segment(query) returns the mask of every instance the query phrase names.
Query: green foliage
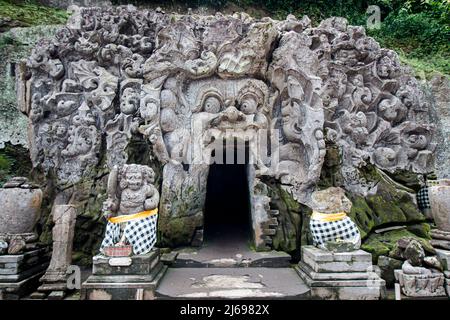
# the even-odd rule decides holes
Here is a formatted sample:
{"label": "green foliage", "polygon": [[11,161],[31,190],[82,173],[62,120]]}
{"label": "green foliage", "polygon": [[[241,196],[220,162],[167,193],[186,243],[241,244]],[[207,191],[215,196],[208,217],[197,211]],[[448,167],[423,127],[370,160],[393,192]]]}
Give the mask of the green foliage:
{"label": "green foliage", "polygon": [[66,11],[48,7],[37,4],[37,2],[32,0],[19,1],[15,0],[0,0],[0,17],[7,17],[16,22],[21,26],[26,26],[58,24],[64,24],[67,20],[69,15]]}
{"label": "green foliage", "polygon": [[30,173],[32,165],[29,156],[28,150],[22,147],[18,146],[14,146],[10,144],[6,144],[5,148],[0,150],[0,187],[9,179],[14,176],[23,176],[28,177]]}

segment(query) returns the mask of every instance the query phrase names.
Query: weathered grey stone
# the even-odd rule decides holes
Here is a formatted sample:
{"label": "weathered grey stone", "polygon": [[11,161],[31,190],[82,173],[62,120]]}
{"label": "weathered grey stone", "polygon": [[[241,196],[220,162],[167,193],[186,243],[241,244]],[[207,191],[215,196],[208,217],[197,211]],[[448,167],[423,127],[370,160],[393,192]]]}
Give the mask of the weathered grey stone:
{"label": "weathered grey stone", "polygon": [[92,275],[82,284],[81,293],[81,300],[153,300],[155,297],[155,290],[167,270],[167,266],[164,266],[160,261],[148,275],[112,275],[108,276],[100,275]]}
{"label": "weathered grey stone", "polygon": [[381,256],[378,258],[378,262],[377,264],[381,271],[380,277],[386,281],[386,286],[389,287],[393,287],[395,282],[395,279],[394,270],[399,269],[401,269],[403,262],[403,261],[395,259],[390,257],[385,256]]}
{"label": "weathered grey stone", "polygon": [[166,265],[171,266],[175,261],[177,257],[178,253],[176,252],[167,252],[162,254],[160,260]]}
{"label": "weathered grey stone", "polygon": [[23,252],[26,247],[26,243],[24,240],[20,239],[14,239],[10,241],[8,248],[8,254],[13,255],[19,254],[19,253]]}
{"label": "weathered grey stone", "polygon": [[42,272],[48,267],[48,263],[49,262],[45,263],[38,264],[27,269],[14,274],[0,274],[0,283],[11,283],[20,282],[25,279],[31,277],[32,277],[37,274],[43,275],[42,274]]}
{"label": "weathered grey stone", "polygon": [[64,299],[65,295],[65,291],[53,291],[47,296],[48,300],[60,300]]}
{"label": "weathered grey stone", "polygon": [[436,135],[435,142],[437,143],[436,154],[436,174],[439,179],[450,178],[450,161],[449,163],[450,155],[449,151],[450,149],[450,141],[448,137],[450,133],[450,97],[449,93],[450,89],[450,81],[447,75],[435,74],[429,83],[433,98],[431,105],[431,113],[433,117],[433,121],[436,125]]}
{"label": "weathered grey stone", "polygon": [[436,249],[436,253],[438,257],[442,263],[444,270],[450,271],[450,250],[448,250]]}
{"label": "weathered grey stone", "polygon": [[432,272],[425,274],[408,274],[403,270],[395,270],[395,276],[399,283],[402,291],[406,296],[413,297],[431,297],[444,296],[446,295],[444,287],[445,281],[444,274],[440,272]]}
{"label": "weathered grey stone", "polygon": [[0,240],[0,255],[5,254],[7,252],[8,248],[8,243],[6,241]]}
{"label": "weathered grey stone", "polygon": [[43,292],[40,292],[36,291],[34,292],[30,295],[30,299],[42,300],[46,298],[47,296],[47,294]]}
{"label": "weathered grey stone", "polygon": [[264,299],[309,299],[309,288],[301,281],[292,268],[279,268],[275,273],[273,268],[170,268],[157,289],[156,294],[158,299],[247,299],[251,298]]}
{"label": "weathered grey stone", "polygon": [[[353,272],[339,274],[340,279],[332,278],[329,274],[328,279],[312,279],[308,273],[306,273],[301,264],[296,270],[302,280],[310,287],[311,293],[311,297],[315,299],[338,300],[377,300],[381,298],[384,292],[385,283],[384,280],[380,279],[376,273],[368,273],[368,274],[366,279],[354,279]],[[359,273],[356,273],[355,277],[360,277]]]}
{"label": "weathered grey stone", "polygon": [[[66,272],[68,267],[71,263],[72,259],[72,249],[76,216],[78,211],[74,205],[54,205],[52,209],[52,213],[54,225],[52,231],[53,238],[54,240],[50,264],[44,276],[39,280],[44,284],[39,287],[39,291],[54,291],[54,290],[48,287],[47,284],[54,285],[56,284],[58,288],[65,288],[67,284],[66,280],[67,276]],[[56,291],[60,291],[65,289],[57,289]]]}
{"label": "weathered grey stone", "polygon": [[[0,55],[2,58],[0,61],[0,76],[1,80],[0,85],[0,149],[3,149],[7,143],[17,146],[28,147],[27,134],[27,118],[19,109],[20,102],[19,102],[16,94],[19,94],[19,89],[20,85],[25,79],[22,59],[26,59],[30,54],[34,45],[43,37],[48,37],[54,35],[61,26],[55,25],[43,25],[26,28],[14,28],[6,32],[0,33],[0,41],[2,44],[0,47]],[[22,96],[25,91],[21,91]]]}
{"label": "weathered grey stone", "polygon": [[93,274],[96,275],[145,275],[150,273],[155,267],[159,262],[159,249],[153,249],[149,254],[134,256],[130,257],[131,262],[129,266],[114,266],[110,264],[110,260],[114,258],[100,256],[93,256]]}
{"label": "weathered grey stone", "polygon": [[361,250],[344,253],[334,253],[311,246],[302,246],[302,259],[296,268],[296,270],[300,277],[311,288],[311,294],[312,298],[325,299],[360,300],[368,300],[379,299],[384,295],[385,287],[385,281],[379,277],[372,265],[372,260],[370,254]]}
{"label": "weathered grey stone", "polygon": [[433,185],[428,188],[428,193],[431,209],[431,213],[434,220],[438,229],[443,231],[450,232],[450,179],[442,179],[433,183]]}
{"label": "weathered grey stone", "polygon": [[372,268],[372,259],[370,254],[364,251],[360,250],[348,252],[347,253],[343,252],[335,253],[310,246],[302,246],[302,261],[311,267],[314,272],[365,272]]}
{"label": "weathered grey stone", "polygon": [[43,193],[40,189],[28,189],[17,187],[19,188],[0,188],[0,203],[2,203],[2,209],[0,212],[0,234],[16,234],[32,232],[40,216]]}
{"label": "weathered grey stone", "polygon": [[49,260],[47,249],[43,248],[41,249],[33,250],[20,255],[5,255],[0,257],[0,275],[5,274],[18,274],[31,268],[39,264],[43,264],[47,265]]}
{"label": "weathered grey stone", "polygon": [[[103,158],[108,169],[128,163],[130,142],[137,137],[150,150],[152,162],[163,168],[160,213],[160,230],[165,245],[196,244],[202,240],[203,211],[211,151],[217,149],[222,141],[247,140],[252,161],[248,175],[250,188],[252,223],[256,248],[265,250],[274,244],[280,246],[276,231],[291,226],[284,217],[272,219],[269,198],[256,187],[263,178],[273,179],[298,202],[307,205],[319,179],[325,154],[325,139],[333,141],[343,154],[342,173],[346,189],[363,195],[368,192],[364,180],[356,173],[358,168],[370,163],[391,172],[401,169],[422,173],[431,171],[434,146],[431,142],[432,129],[422,91],[410,73],[401,67],[397,55],[392,51],[383,49],[359,27],[348,26],[344,18],[329,18],[313,29],[308,18],[298,20],[291,16],[284,21],[269,19],[254,19],[243,13],[210,16],[167,14],[160,11],[139,10],[131,6],[82,9],[74,13],[66,28],[62,28],[54,39],[41,41],[29,59],[26,72],[32,77],[19,80],[20,108],[29,116],[30,153],[34,166],[40,168],[60,188],[91,179]],[[261,140],[271,140],[272,151],[261,149]],[[281,239],[290,245],[293,239]]]}
{"label": "weathered grey stone", "polygon": [[[0,292],[3,292],[3,300],[16,300],[35,290],[39,283],[39,279],[44,272],[43,268],[42,271],[34,274],[28,277],[22,279],[18,281],[8,282],[4,282],[0,281]],[[0,301],[2,299],[0,293]]]}
{"label": "weathered grey stone", "polygon": [[313,280],[331,281],[346,280],[366,280],[377,275],[372,272],[367,272],[367,270],[362,272],[315,272],[309,265],[302,261],[300,261],[296,267],[296,271],[299,268],[310,278]]}

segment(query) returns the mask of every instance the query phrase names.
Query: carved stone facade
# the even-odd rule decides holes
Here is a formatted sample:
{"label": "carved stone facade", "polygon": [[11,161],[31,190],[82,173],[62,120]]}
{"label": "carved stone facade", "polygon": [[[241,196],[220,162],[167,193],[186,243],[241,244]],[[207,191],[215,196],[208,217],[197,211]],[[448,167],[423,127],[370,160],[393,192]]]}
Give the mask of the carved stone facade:
{"label": "carved stone facade", "polygon": [[92,178],[91,172],[108,172],[115,167],[128,164],[130,143],[136,136],[150,146],[153,171],[162,173],[159,225],[161,241],[171,244],[187,244],[202,239],[203,213],[209,164],[222,141],[248,141],[250,157],[248,175],[252,205],[251,209],[255,241],[259,249],[268,247],[278,224],[276,210],[270,209],[270,198],[264,190],[265,181],[274,181],[300,204],[311,205],[310,197],[319,179],[326,151],[326,142],[337,144],[343,156],[342,173],[347,191],[364,195],[367,188],[357,169],[369,163],[391,172],[402,168],[422,174],[431,170],[434,145],[431,141],[433,127],[428,121],[427,106],[417,82],[400,64],[395,52],[383,49],[359,27],[348,26],[344,18],[330,18],[313,29],[307,16],[300,20],[290,15],[283,22],[266,18],[257,20],[241,12],[228,17],[219,13],[213,16],[167,14],[157,11],[141,10],[129,6],[121,7],[80,9],[53,39],[40,41],[28,62],[29,78],[22,84],[26,89],[25,106],[30,120],[29,129],[30,147],[33,163],[52,179],[59,191]]}

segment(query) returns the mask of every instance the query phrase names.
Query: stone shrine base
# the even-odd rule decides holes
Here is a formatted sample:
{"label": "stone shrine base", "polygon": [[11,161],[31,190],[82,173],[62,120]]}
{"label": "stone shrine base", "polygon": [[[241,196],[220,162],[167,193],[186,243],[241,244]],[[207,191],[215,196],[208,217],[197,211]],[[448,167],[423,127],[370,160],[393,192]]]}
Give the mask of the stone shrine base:
{"label": "stone shrine base", "polygon": [[150,253],[143,255],[127,257],[107,257],[102,255],[98,255],[93,258],[93,274],[82,284],[81,293],[81,300],[153,300],[155,296],[154,292],[160,281],[167,269],[160,260],[160,256],[159,249],[153,249]]}
{"label": "stone shrine base", "polygon": [[311,293],[311,298],[316,299],[339,300],[375,300],[379,299],[384,295],[385,289],[385,281],[380,278],[373,270],[371,254],[361,250],[335,253],[319,249],[313,246],[304,246],[302,249],[302,260],[295,269],[303,281],[310,287]]}
{"label": "stone shrine base", "polygon": [[47,254],[47,249],[43,248],[16,255],[0,255],[0,300],[14,300],[22,297],[29,293],[37,287],[40,278],[44,273],[49,263],[49,258]]}
{"label": "stone shrine base", "polygon": [[402,292],[405,296],[410,297],[445,297],[446,295],[444,286],[445,282],[444,274],[436,272],[430,275],[416,274],[406,274],[401,270],[394,270],[395,277],[399,284]]}

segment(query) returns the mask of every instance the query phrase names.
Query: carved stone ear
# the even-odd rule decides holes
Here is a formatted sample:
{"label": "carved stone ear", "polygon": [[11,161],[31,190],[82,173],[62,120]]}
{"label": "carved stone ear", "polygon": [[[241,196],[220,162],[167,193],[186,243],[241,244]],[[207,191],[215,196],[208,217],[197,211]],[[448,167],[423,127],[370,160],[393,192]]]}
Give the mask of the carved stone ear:
{"label": "carved stone ear", "polygon": [[155,174],[153,170],[153,169],[148,167],[143,173],[144,173],[144,177],[147,183],[152,184],[154,183],[155,178]]}
{"label": "carved stone ear", "polygon": [[118,176],[119,186],[121,190],[122,190],[128,187],[128,185],[125,177],[127,170],[128,166],[126,165],[124,165],[120,170]]}

